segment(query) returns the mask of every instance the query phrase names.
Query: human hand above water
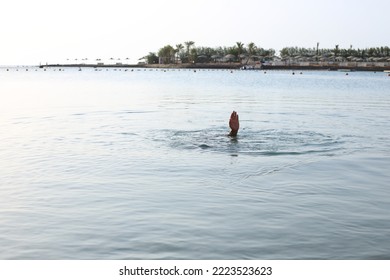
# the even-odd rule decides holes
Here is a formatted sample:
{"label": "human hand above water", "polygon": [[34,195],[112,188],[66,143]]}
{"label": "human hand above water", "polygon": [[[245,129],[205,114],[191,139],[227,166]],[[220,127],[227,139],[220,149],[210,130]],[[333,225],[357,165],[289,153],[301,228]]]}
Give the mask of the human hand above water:
{"label": "human hand above water", "polygon": [[230,118],[229,122],[229,126],[231,129],[231,133],[230,131],[229,136],[233,136],[233,137],[237,136],[237,135],[239,128],[239,121],[238,114],[234,111],[233,111]]}

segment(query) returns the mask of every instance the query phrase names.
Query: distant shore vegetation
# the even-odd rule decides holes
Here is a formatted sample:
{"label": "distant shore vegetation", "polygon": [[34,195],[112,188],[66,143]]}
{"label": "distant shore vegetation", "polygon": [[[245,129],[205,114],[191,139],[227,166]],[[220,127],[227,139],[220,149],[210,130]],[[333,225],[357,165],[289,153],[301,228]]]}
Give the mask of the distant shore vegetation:
{"label": "distant shore vegetation", "polygon": [[140,59],[141,62],[149,64],[168,64],[191,63],[206,63],[229,62],[238,62],[244,64],[259,61],[263,62],[272,61],[284,61],[292,59],[302,61],[333,61],[344,62],[351,61],[360,62],[365,61],[386,62],[390,62],[390,48],[386,46],[361,49],[355,49],[352,45],[348,48],[340,48],[338,44],[333,48],[329,49],[325,48],[319,48],[319,42],[314,48],[292,47],[285,47],[277,54],[273,48],[265,49],[252,42],[245,45],[244,43],[237,41],[235,45],[228,47],[212,47],[196,46],[194,41],[188,41],[181,44],[171,45],[167,45],[159,49],[158,52],[151,52]]}

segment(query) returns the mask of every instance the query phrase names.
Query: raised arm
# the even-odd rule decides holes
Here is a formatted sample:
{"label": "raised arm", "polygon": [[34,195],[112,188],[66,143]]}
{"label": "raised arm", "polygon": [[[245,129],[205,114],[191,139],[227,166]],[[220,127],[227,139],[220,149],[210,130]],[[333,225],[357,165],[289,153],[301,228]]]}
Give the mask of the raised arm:
{"label": "raised arm", "polygon": [[239,129],[239,121],[238,114],[234,111],[233,111],[230,118],[229,122],[229,126],[231,129],[231,133],[230,131],[229,136],[236,137]]}

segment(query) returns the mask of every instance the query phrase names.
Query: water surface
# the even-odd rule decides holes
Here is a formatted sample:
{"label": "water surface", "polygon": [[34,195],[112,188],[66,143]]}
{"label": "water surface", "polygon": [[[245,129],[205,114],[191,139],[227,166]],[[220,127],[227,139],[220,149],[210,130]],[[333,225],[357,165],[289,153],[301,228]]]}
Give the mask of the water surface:
{"label": "water surface", "polygon": [[[48,69],[0,68],[0,233],[1,259],[390,259],[390,174],[389,122],[390,118],[390,79],[383,73],[373,73],[305,72],[292,75],[292,71],[218,71],[119,69],[82,69]],[[241,129],[237,138],[228,137],[228,119],[232,110],[239,112]]]}

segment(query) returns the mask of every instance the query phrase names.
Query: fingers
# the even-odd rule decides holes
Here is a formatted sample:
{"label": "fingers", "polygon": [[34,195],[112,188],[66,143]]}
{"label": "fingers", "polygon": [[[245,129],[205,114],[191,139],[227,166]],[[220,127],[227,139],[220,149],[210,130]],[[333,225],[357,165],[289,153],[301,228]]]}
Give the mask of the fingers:
{"label": "fingers", "polygon": [[233,111],[231,115],[231,119],[237,119],[238,121],[238,113],[237,115],[236,111]]}

